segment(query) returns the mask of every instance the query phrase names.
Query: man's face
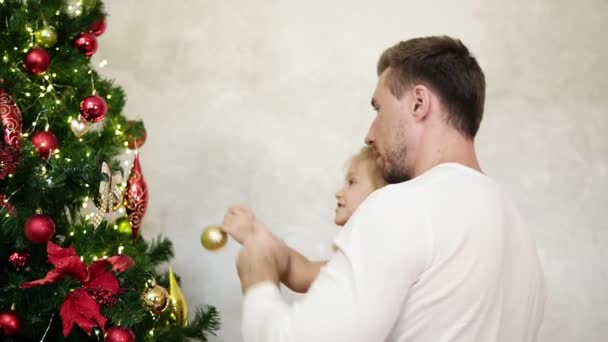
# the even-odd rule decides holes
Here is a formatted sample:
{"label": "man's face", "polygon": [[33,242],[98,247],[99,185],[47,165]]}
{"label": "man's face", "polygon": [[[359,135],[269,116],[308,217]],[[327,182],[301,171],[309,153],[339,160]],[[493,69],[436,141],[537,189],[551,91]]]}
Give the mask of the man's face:
{"label": "man's face", "polygon": [[389,87],[388,79],[390,67],[380,75],[372,100],[372,105],[377,113],[365,139],[366,144],[374,146],[379,155],[377,162],[383,171],[383,176],[388,183],[399,183],[410,179],[413,175],[416,141],[416,136],[414,127],[415,123],[413,115],[414,101],[412,93],[406,90],[400,99],[393,95]]}

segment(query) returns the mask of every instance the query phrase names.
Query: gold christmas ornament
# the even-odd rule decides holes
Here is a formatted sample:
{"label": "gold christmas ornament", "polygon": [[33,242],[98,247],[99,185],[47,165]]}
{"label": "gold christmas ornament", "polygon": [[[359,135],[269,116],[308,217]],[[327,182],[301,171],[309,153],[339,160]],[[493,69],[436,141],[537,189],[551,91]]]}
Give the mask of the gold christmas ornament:
{"label": "gold christmas ornament", "polygon": [[155,281],[151,281],[150,286],[145,289],[142,293],[141,297],[145,307],[151,314],[155,316],[159,314],[165,310],[168,306],[169,302],[169,295],[166,289],[159,285]]}
{"label": "gold christmas ornament", "polygon": [[216,251],[224,247],[228,240],[228,236],[226,232],[222,229],[220,225],[212,225],[207,227],[202,231],[200,239],[202,244],[205,249],[212,251]]}
{"label": "gold christmas ornament", "polygon": [[122,203],[122,192],[118,186],[118,185],[122,183],[122,173],[119,171],[112,173],[107,163],[103,162],[101,171],[102,175],[102,179],[100,183],[99,191],[100,195],[98,209],[91,217],[91,221],[95,228],[97,228],[103,219],[106,213],[109,213],[118,209]]}
{"label": "gold christmas ornament", "polygon": [[44,47],[49,48],[56,44],[58,38],[56,29],[52,26],[44,26],[39,30],[35,32],[35,39],[37,44]]}
{"label": "gold christmas ornament", "polygon": [[74,18],[79,16],[82,15],[83,11],[83,3],[79,0],[64,0],[63,5],[63,10],[70,18]]}
{"label": "gold christmas ornament", "polygon": [[169,275],[169,305],[170,315],[171,319],[175,321],[179,325],[184,327],[188,325],[188,308],[186,300],[178,284],[174,274],[170,266]]}
{"label": "gold christmas ornament", "polygon": [[70,128],[74,135],[79,138],[85,135],[88,131],[90,126],[88,122],[79,117],[72,120],[71,120],[70,124]]}

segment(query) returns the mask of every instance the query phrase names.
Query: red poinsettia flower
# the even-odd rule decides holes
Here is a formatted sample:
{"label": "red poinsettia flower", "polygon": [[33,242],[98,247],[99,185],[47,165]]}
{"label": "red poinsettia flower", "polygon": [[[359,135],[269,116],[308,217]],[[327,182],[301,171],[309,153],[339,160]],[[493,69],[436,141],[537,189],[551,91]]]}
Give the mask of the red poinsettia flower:
{"label": "red poinsettia flower", "polygon": [[47,245],[48,261],[56,267],[49,271],[44,278],[22,284],[20,288],[29,288],[52,283],[66,276],[72,277],[80,281],[82,287],[76,289],[67,295],[60,310],[60,314],[62,318],[64,336],[68,335],[72,328],[74,323],[78,324],[89,336],[92,328],[97,324],[104,332],[107,319],[101,314],[99,303],[106,305],[115,304],[116,296],[126,291],[120,287],[117,277],[107,269],[112,265],[112,271],[119,271],[124,272],[134,264],[133,260],[125,255],[115,256],[105,259],[96,261],[87,266],[76,253],[74,247],[64,248],[58,246],[49,241]]}

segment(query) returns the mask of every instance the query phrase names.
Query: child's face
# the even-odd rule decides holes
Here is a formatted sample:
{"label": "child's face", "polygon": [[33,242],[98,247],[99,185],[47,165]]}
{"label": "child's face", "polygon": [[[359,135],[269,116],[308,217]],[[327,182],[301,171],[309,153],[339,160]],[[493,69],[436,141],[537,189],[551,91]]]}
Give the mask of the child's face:
{"label": "child's face", "polygon": [[371,170],[374,165],[370,164],[376,162],[371,160],[354,161],[348,170],[343,187],[336,193],[337,205],[335,212],[335,224],[342,226],[346,223],[353,213],[357,208],[369,194],[376,190],[372,182]]}

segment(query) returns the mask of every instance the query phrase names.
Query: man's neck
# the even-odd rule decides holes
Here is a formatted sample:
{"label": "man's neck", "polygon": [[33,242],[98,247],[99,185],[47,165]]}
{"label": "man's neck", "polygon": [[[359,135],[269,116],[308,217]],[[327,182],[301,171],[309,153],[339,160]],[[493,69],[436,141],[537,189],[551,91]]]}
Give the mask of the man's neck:
{"label": "man's neck", "polygon": [[415,177],[440,164],[447,163],[458,163],[480,172],[482,171],[477,158],[475,149],[474,140],[467,138],[457,131],[451,128],[447,128],[432,136],[424,137],[427,139],[420,145],[420,149],[417,152],[418,157],[415,169]]}

